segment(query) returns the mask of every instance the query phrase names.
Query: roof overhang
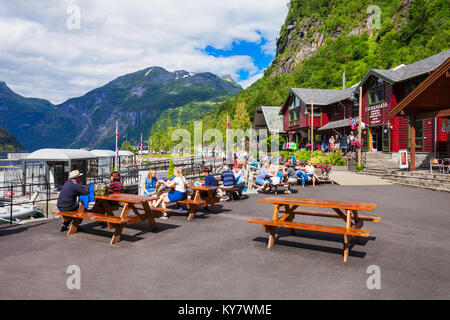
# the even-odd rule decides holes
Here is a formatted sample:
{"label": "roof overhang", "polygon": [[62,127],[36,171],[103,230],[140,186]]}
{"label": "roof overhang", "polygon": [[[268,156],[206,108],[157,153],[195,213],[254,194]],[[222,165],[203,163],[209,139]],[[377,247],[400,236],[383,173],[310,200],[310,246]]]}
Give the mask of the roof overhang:
{"label": "roof overhang", "polygon": [[398,116],[413,116],[417,119],[421,119],[430,118],[450,116],[450,108],[448,103],[448,99],[450,90],[450,57],[406,97],[398,104],[390,110],[389,114],[391,117]]}
{"label": "roof overhang", "polygon": [[[341,119],[343,120],[339,120],[331,122],[330,122],[319,128],[318,127],[318,131],[323,131],[330,130],[338,128],[347,127],[351,125],[350,120],[351,119]],[[352,119],[357,122],[359,121],[359,117],[356,117]]]}
{"label": "roof overhang", "polygon": [[25,160],[34,160],[57,161],[81,160],[96,159],[95,155],[89,151],[81,149],[56,149],[46,148],[35,151],[27,156]]}

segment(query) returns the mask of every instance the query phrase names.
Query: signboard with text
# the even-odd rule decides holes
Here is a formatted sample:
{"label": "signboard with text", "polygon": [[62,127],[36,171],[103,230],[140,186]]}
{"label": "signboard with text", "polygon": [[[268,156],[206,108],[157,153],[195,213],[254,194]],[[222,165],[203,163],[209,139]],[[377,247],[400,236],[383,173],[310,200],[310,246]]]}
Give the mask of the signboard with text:
{"label": "signboard with text", "polygon": [[369,125],[373,126],[375,125],[379,125],[383,123],[383,109],[387,106],[386,102],[380,104],[369,106],[365,108],[368,113],[369,123]]}

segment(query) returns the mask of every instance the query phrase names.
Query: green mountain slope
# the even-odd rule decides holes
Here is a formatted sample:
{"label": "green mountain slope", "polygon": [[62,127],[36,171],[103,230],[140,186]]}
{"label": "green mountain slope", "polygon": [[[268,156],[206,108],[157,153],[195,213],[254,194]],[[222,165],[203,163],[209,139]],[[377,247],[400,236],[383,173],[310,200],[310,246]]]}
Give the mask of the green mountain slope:
{"label": "green mountain slope", "polygon": [[[262,105],[281,105],[291,87],[341,89],[342,85],[342,75],[345,70],[347,88],[361,80],[370,68],[388,69],[398,65],[411,63],[448,49],[450,45],[450,9],[448,0],[379,0],[371,1],[349,0],[292,0],[289,12],[277,43],[277,55],[272,64],[265,72],[264,76],[251,86],[219,106],[216,111],[204,118],[204,128],[215,127],[225,131],[226,115],[233,117],[238,103],[245,103],[248,114],[252,119],[256,108]],[[369,29],[367,23],[370,15],[367,11],[369,5],[377,5],[381,10],[380,29]]]}
{"label": "green mountain slope", "polygon": [[14,136],[5,129],[4,128],[0,126],[0,152],[13,152],[24,151],[24,149],[17,141]]}

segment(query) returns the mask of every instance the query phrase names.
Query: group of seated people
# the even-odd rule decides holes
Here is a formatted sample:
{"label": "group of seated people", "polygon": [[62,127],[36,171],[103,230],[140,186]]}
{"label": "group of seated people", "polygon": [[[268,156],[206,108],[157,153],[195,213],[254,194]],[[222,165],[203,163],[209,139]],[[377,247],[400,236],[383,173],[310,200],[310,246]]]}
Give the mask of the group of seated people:
{"label": "group of seated people", "polygon": [[[180,201],[186,199],[187,192],[192,192],[192,190],[188,189],[188,184],[186,180],[183,176],[181,168],[175,168],[173,177],[169,179],[157,179],[155,170],[149,170],[147,177],[142,182],[142,195],[149,196],[157,196],[157,199],[150,202],[150,206],[157,207],[166,208],[168,203]],[[207,186],[217,186],[217,180],[221,180],[223,183],[223,187],[229,187],[240,188],[237,192],[236,198],[241,199],[245,186],[245,180],[244,175],[241,169],[243,165],[235,165],[232,172],[228,166],[224,166],[223,171],[219,179],[217,179],[211,174],[211,170],[208,166],[202,169],[202,174],[204,178],[204,181],[199,182],[198,185]],[[161,219],[166,219],[168,218],[166,213],[164,213]],[[200,193],[203,197],[207,197],[207,193],[205,192]],[[214,197],[216,194],[216,190],[211,190]]]}
{"label": "group of seated people", "polygon": [[[243,195],[242,195],[245,190],[246,186],[246,180],[242,169],[242,165],[236,163],[231,171],[230,166],[226,165],[223,168],[220,178],[223,184],[223,188],[235,188],[240,189],[235,192],[231,193],[234,199],[241,199]],[[230,200],[232,199],[227,199]]]}
{"label": "group of seated people", "polygon": [[270,164],[266,162],[261,168],[256,177],[255,182],[260,186],[257,188],[257,192],[261,192],[265,191],[269,187],[271,187],[280,183],[297,183],[298,179],[301,179],[302,186],[303,188],[306,182],[311,179],[315,188],[315,182],[321,182],[320,178],[315,174],[315,168],[309,160],[306,165],[302,165],[299,160],[292,161],[292,160],[284,162],[284,166],[278,166],[277,170],[270,170]]}

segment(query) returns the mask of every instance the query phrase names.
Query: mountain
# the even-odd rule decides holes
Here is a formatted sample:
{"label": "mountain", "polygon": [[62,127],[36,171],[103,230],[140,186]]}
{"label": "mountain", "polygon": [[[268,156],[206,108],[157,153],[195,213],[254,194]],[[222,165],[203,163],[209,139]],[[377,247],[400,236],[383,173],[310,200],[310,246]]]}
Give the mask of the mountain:
{"label": "mountain", "polygon": [[[0,86],[0,111],[4,111],[5,117],[1,117],[0,124],[15,135],[20,142],[29,150],[33,150],[45,147],[68,148],[90,147],[95,148],[113,148],[115,143],[114,133],[117,120],[119,124],[119,130],[121,137],[134,138],[136,142],[142,132],[145,138],[149,136],[151,128],[163,111],[184,106],[190,103],[196,102],[223,101],[241,91],[242,87],[233,82],[227,81],[211,73],[193,73],[182,70],[170,72],[160,67],[152,67],[119,77],[99,88],[93,90],[80,97],[70,99],[59,105],[53,105],[45,100],[21,97],[10,90],[4,82]],[[199,118],[205,113],[199,112]]]}
{"label": "mountain", "polygon": [[24,151],[24,148],[20,145],[12,134],[2,127],[0,125],[0,152],[15,152]]}
{"label": "mountain", "polygon": [[[315,88],[342,89],[342,75],[345,70],[347,87],[359,82],[371,68],[389,69],[402,64],[409,64],[448,49],[450,45],[450,8],[447,0],[375,0],[371,1],[349,0],[291,0],[288,14],[277,39],[277,54],[271,65],[265,71],[263,77],[239,94],[223,103],[213,112],[203,119],[203,128],[213,127],[224,131],[227,115],[233,117],[237,104],[244,103],[248,114],[252,119],[256,109],[262,105],[282,105],[290,88]],[[381,17],[379,25],[372,17],[377,11],[370,11],[369,4],[378,6]],[[369,27],[370,20],[373,27]]]}

